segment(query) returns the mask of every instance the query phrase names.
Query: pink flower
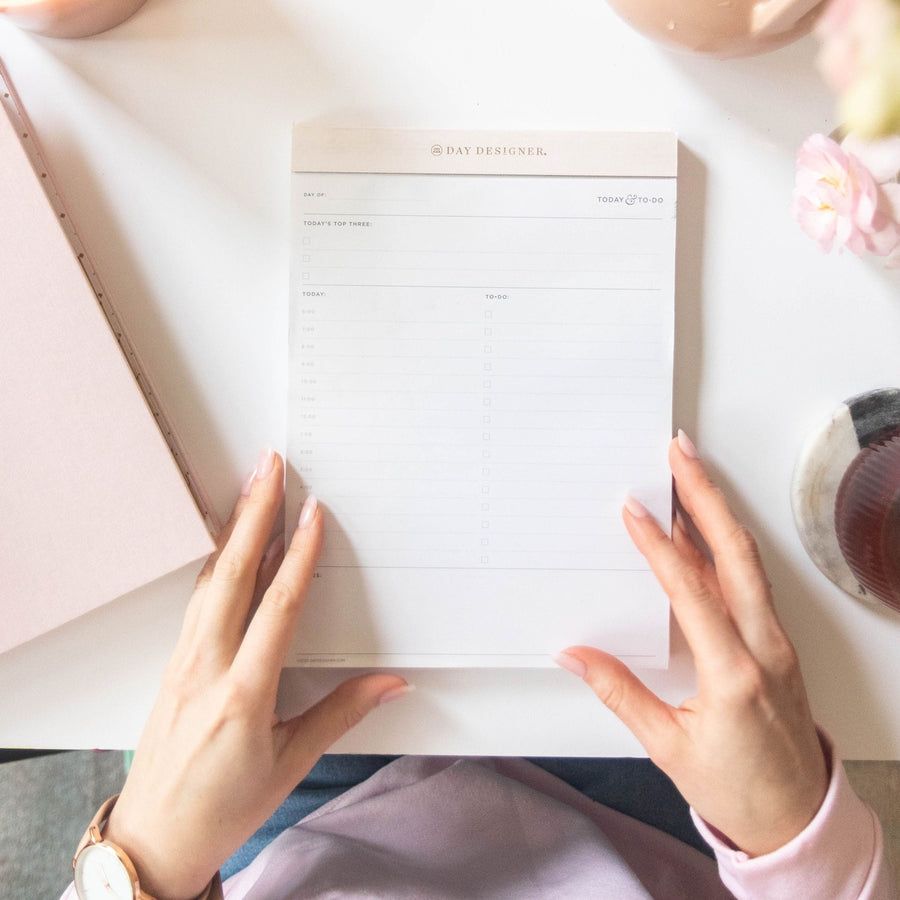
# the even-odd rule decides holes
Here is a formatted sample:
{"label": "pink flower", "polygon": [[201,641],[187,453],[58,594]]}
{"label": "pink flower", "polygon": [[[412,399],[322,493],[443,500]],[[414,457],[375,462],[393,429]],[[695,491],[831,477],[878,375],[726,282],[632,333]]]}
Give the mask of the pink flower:
{"label": "pink flower", "polygon": [[[874,141],[863,140],[858,135],[851,133],[846,136],[840,145],[844,150],[858,159],[872,175],[879,186],[879,206],[892,221],[900,226],[900,156],[900,135],[894,135]],[[887,268],[900,268],[900,241],[888,255],[885,264]]]}
{"label": "pink flower", "polygon": [[[868,253],[887,258],[888,265],[900,264],[900,208],[895,207],[896,184],[880,184],[856,155],[823,134],[815,134],[806,140],[798,152],[796,181],[791,208],[793,214],[806,234],[818,241],[824,252],[829,252],[836,246],[839,251],[845,247],[858,255]],[[895,182],[900,161],[892,171]]]}

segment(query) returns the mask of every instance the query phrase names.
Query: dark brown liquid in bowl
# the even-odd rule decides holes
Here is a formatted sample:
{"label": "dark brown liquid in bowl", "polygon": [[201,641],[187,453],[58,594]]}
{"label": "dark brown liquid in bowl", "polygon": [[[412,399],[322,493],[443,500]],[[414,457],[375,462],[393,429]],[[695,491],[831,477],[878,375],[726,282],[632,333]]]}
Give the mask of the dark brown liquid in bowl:
{"label": "dark brown liquid in bowl", "polygon": [[900,612],[900,429],[861,450],[846,472],[839,487],[835,507],[835,526],[840,549],[854,575],[865,589],[896,610]]}

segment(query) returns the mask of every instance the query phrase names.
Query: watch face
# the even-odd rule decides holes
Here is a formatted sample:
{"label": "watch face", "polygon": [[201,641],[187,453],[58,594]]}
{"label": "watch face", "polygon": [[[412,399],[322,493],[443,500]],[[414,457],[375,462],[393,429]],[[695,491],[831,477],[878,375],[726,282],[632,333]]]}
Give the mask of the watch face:
{"label": "watch face", "polygon": [[124,864],[112,847],[103,843],[87,845],[77,857],[74,875],[75,888],[80,900],[134,900],[135,895],[132,880]]}

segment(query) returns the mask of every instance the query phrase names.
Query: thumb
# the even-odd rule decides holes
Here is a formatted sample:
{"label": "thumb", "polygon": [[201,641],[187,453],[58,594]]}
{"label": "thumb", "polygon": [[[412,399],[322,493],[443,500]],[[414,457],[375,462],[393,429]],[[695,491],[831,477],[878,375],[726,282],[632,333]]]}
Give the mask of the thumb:
{"label": "thumb", "polygon": [[661,742],[671,740],[672,730],[677,728],[672,709],[641,682],[639,678],[619,659],[595,648],[576,646],[557,654],[554,658],[558,665],[578,675],[588,684],[603,704],[629,728],[651,757]]}
{"label": "thumb", "polygon": [[290,757],[289,768],[310,766],[343,735],[360,722],[381,703],[396,699],[414,689],[401,678],[393,675],[373,674],[349,679],[305,712],[283,723],[278,727],[283,731],[286,745],[284,753]]}

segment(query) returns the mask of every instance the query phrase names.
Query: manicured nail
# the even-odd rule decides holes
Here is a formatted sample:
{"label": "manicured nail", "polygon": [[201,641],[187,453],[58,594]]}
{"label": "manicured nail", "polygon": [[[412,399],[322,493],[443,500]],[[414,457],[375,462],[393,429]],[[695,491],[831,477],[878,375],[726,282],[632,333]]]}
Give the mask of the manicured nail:
{"label": "manicured nail", "polygon": [[270,446],[263,450],[258,460],[255,475],[256,480],[264,480],[272,470],[274,463],[274,449]]}
{"label": "manicured nail", "polygon": [[680,428],[677,433],[677,439],[679,447],[684,454],[689,457],[695,459],[700,459],[700,455],[695,445],[685,432]]}
{"label": "manicured nail", "polygon": [[561,667],[571,672],[580,678],[584,678],[587,671],[586,664],[579,659],[565,652],[559,652],[552,657],[555,663]]}
{"label": "manicured nail", "polygon": [[260,455],[256,466],[246,478],[241,489],[241,495],[246,497],[250,495],[254,480],[265,478],[272,469],[274,461],[274,452],[271,447],[267,447]]}
{"label": "manicured nail", "polygon": [[298,522],[298,528],[301,529],[308,527],[312,522],[316,514],[318,506],[317,498],[313,494],[309,494],[304,502]]}
{"label": "manicured nail", "polygon": [[379,701],[379,705],[383,705],[402,698],[415,690],[415,685],[409,684],[406,684],[390,689],[380,696]]}
{"label": "manicured nail", "polygon": [[636,518],[647,518],[651,515],[648,509],[639,500],[627,495],[623,504],[630,514]]}

